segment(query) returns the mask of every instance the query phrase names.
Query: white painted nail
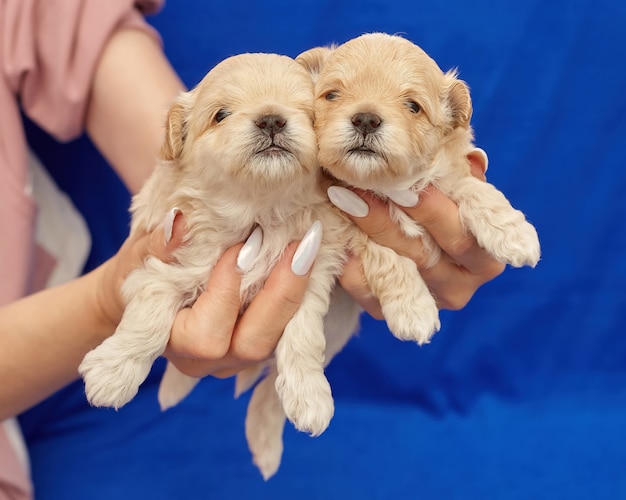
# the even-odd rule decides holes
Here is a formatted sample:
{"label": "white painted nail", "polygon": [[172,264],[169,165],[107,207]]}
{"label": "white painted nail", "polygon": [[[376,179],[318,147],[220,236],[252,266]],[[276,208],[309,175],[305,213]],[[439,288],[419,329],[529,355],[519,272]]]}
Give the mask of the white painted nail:
{"label": "white painted nail", "polygon": [[237,259],[237,267],[239,271],[243,273],[248,271],[251,267],[254,261],[259,254],[263,239],[263,232],[261,227],[257,226],[248,238],[243,246],[240,250]]}
{"label": "white painted nail", "polygon": [[165,242],[167,244],[169,243],[172,237],[173,233],[173,226],[176,216],[181,213],[180,209],[174,207],[167,213],[164,219],[163,227]]}
{"label": "white painted nail", "polygon": [[384,194],[395,203],[400,206],[408,208],[414,207],[418,204],[419,199],[418,195],[413,191],[409,189],[391,189],[384,191]]}
{"label": "white painted nail", "polygon": [[477,147],[470,151],[470,154],[476,154],[482,157],[482,162],[484,165],[484,171],[486,174],[488,167],[489,161],[487,153],[481,148]]}
{"label": "white painted nail", "polygon": [[331,203],[349,215],[356,217],[363,217],[367,216],[369,212],[369,208],[366,202],[353,192],[350,190],[340,186],[332,186],[328,188],[327,193]]}
{"label": "white painted nail", "polygon": [[298,246],[292,260],[291,268],[296,275],[303,276],[308,273],[317,255],[322,239],[322,225],[320,221],[316,221],[310,228],[305,235]]}

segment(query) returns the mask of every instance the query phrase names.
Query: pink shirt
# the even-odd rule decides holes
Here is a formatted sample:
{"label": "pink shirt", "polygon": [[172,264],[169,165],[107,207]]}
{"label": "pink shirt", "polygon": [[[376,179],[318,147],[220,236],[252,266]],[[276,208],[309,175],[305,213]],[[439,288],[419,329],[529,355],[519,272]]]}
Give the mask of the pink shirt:
{"label": "pink shirt", "polygon": [[[0,305],[36,291],[37,259],[34,231],[36,204],[31,196],[27,146],[19,110],[60,141],[67,141],[82,134],[93,75],[100,54],[111,33],[120,28],[142,29],[158,39],[158,34],[145,22],[141,14],[154,12],[161,7],[163,0],[6,0],[0,2]],[[18,467],[0,426],[0,500],[31,498],[32,493],[25,471]]]}

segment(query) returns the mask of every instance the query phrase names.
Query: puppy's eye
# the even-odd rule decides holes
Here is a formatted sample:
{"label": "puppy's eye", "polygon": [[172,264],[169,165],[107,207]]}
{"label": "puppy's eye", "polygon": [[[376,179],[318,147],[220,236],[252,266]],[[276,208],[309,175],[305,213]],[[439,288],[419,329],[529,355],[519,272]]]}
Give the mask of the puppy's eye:
{"label": "puppy's eye", "polygon": [[326,100],[331,101],[335,100],[338,96],[338,92],[336,91],[331,91],[327,93],[326,92],[325,98]]}
{"label": "puppy's eye", "polygon": [[416,114],[419,113],[420,109],[421,109],[419,105],[414,101],[410,100],[406,102],[406,106],[408,107],[411,112]]}
{"label": "puppy's eye", "polygon": [[218,124],[219,123],[225,119],[225,118],[231,114],[228,110],[224,109],[220,109],[216,114],[215,116],[215,120]]}

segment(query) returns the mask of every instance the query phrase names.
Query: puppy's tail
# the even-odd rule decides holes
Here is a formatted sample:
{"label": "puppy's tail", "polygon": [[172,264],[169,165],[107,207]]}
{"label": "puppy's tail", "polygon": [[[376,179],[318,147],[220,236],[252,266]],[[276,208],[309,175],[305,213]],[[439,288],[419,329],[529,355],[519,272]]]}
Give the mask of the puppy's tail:
{"label": "puppy's tail", "polygon": [[235,392],[234,397],[237,398],[249,390],[262,378],[268,373],[269,363],[258,363],[240,371],[236,376],[235,385]]}
{"label": "puppy's tail", "polygon": [[251,397],[248,407],[245,424],[245,432],[249,448],[253,457],[253,463],[257,466],[266,481],[277,472],[281,462],[283,450],[283,441],[282,437],[286,418],[281,402],[275,388],[277,374],[275,365],[266,377],[256,385]]}
{"label": "puppy's tail", "polygon": [[199,381],[199,379],[186,375],[178,370],[173,364],[168,362],[162,379],[159,388],[158,395],[158,399],[162,412],[180,403],[193,389]]}

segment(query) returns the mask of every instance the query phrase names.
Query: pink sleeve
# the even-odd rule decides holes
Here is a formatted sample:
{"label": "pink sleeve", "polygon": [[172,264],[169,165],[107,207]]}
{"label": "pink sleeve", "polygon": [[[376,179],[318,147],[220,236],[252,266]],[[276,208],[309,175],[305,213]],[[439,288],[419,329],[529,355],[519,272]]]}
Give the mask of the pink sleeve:
{"label": "pink sleeve", "polygon": [[5,500],[32,500],[32,486],[24,468],[20,462],[9,439],[5,428],[0,421],[0,499]]}
{"label": "pink sleeve", "polygon": [[101,52],[110,35],[118,28],[125,27],[144,30],[160,43],[159,34],[143,20],[142,13],[156,12],[161,6],[164,0],[111,0],[101,1],[79,0],[6,0],[0,8],[0,40],[2,72],[14,94],[18,96],[24,113],[58,140],[70,140],[81,134],[84,128],[85,116],[93,75]]}

